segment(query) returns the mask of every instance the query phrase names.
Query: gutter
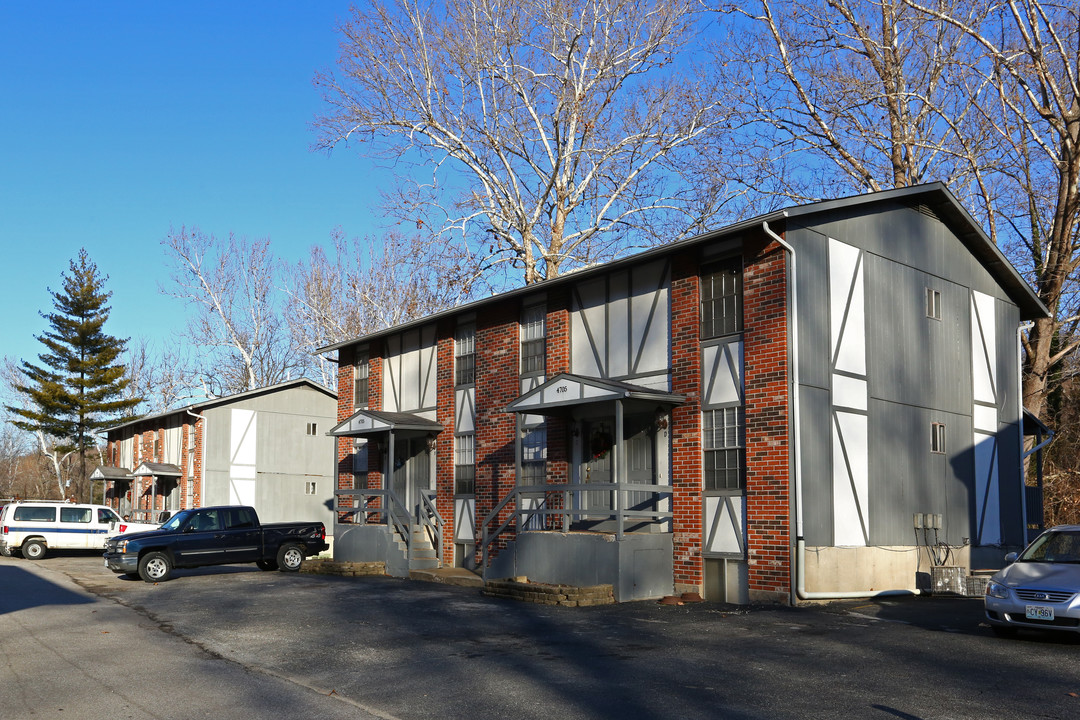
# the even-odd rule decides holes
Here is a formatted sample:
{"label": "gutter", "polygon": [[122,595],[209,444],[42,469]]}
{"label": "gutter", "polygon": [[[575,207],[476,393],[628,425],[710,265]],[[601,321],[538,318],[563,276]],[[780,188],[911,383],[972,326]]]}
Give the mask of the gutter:
{"label": "gutter", "polygon": [[787,277],[787,291],[789,314],[789,332],[792,368],[791,391],[793,453],[795,520],[795,560],[796,580],[793,601],[800,600],[825,600],[919,594],[918,590],[899,589],[870,592],[857,590],[828,592],[811,591],[805,590],[805,576],[806,554],[803,517],[802,484],[800,396],[799,368],[798,311],[796,284],[796,250],[771,229],[766,219],[762,224],[762,230],[788,253],[790,260],[790,272]]}

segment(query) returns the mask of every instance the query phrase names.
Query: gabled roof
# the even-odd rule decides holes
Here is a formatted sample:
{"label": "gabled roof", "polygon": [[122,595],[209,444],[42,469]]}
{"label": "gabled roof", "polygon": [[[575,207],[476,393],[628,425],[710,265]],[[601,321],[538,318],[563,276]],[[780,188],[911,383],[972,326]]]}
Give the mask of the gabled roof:
{"label": "gabled roof", "polygon": [[130,469],[126,468],[111,466],[98,466],[90,475],[90,480],[104,480],[113,481],[117,480],[128,481],[132,479],[133,475]]}
{"label": "gabled roof", "polygon": [[331,436],[348,437],[361,436],[380,432],[413,430],[437,433],[443,431],[443,426],[439,423],[415,414],[399,412],[391,412],[368,410],[359,410],[326,433]]}
{"label": "gabled roof", "polygon": [[180,467],[174,464],[167,463],[147,462],[144,461],[139,464],[132,473],[135,476],[171,476],[178,477],[182,475],[182,471]]}
{"label": "gabled roof", "polygon": [[1050,313],[1032,289],[978,224],[942,182],[934,182],[920,185],[804,204],[777,210],[716,230],[667,244],[609,262],[561,275],[557,277],[435,313],[395,326],[318,348],[315,353],[328,353],[350,345],[373,340],[430,323],[441,318],[477,311],[489,305],[540,292],[645,261],[761,228],[764,223],[775,225],[774,230],[780,233],[789,218],[803,218],[836,210],[898,201],[914,206],[923,205],[930,209],[960,240],[979,261],[1019,307],[1022,319],[1048,317]]}
{"label": "gabled roof", "polygon": [[98,432],[105,433],[132,425],[177,414],[197,413],[201,410],[258,396],[306,385],[326,395],[330,398],[336,399],[336,393],[322,385],[306,378],[301,378],[218,398],[210,399],[197,403],[166,411],[135,418],[104,429]]}
{"label": "gabled roof", "polygon": [[684,396],[619,381],[561,373],[514,400],[505,411],[543,415],[557,412],[561,409],[572,406],[617,400],[640,400],[670,405],[680,404],[686,400]]}

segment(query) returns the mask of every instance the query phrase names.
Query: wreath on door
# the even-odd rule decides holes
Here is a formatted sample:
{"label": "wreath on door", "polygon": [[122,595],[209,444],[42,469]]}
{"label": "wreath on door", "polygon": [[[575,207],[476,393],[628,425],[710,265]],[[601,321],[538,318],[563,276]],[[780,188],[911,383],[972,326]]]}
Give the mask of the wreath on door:
{"label": "wreath on door", "polygon": [[604,458],[610,451],[613,444],[613,440],[611,434],[602,430],[598,429],[591,432],[590,443],[591,460],[595,461]]}

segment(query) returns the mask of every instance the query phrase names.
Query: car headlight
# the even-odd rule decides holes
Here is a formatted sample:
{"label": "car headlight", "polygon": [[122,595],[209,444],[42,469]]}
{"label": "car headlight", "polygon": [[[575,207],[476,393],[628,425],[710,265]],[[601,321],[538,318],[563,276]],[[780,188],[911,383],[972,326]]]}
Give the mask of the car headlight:
{"label": "car headlight", "polygon": [[121,540],[116,543],[115,549],[117,553],[125,553],[128,544],[128,540]]}
{"label": "car headlight", "polygon": [[1009,591],[1007,587],[995,581],[992,580],[987,583],[985,590],[985,595],[1001,599],[1007,599],[1009,596]]}

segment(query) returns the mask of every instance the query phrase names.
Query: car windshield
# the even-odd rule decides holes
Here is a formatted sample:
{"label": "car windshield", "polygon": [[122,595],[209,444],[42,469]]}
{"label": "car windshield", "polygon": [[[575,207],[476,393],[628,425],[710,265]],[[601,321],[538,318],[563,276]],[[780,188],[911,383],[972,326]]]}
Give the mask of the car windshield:
{"label": "car windshield", "polygon": [[1024,562],[1073,563],[1080,564],[1080,531],[1052,531],[1043,534],[1025,550],[1018,560]]}
{"label": "car windshield", "polygon": [[161,529],[172,530],[178,530],[192,514],[192,510],[185,510],[177,513],[169,518],[166,522],[161,525]]}

